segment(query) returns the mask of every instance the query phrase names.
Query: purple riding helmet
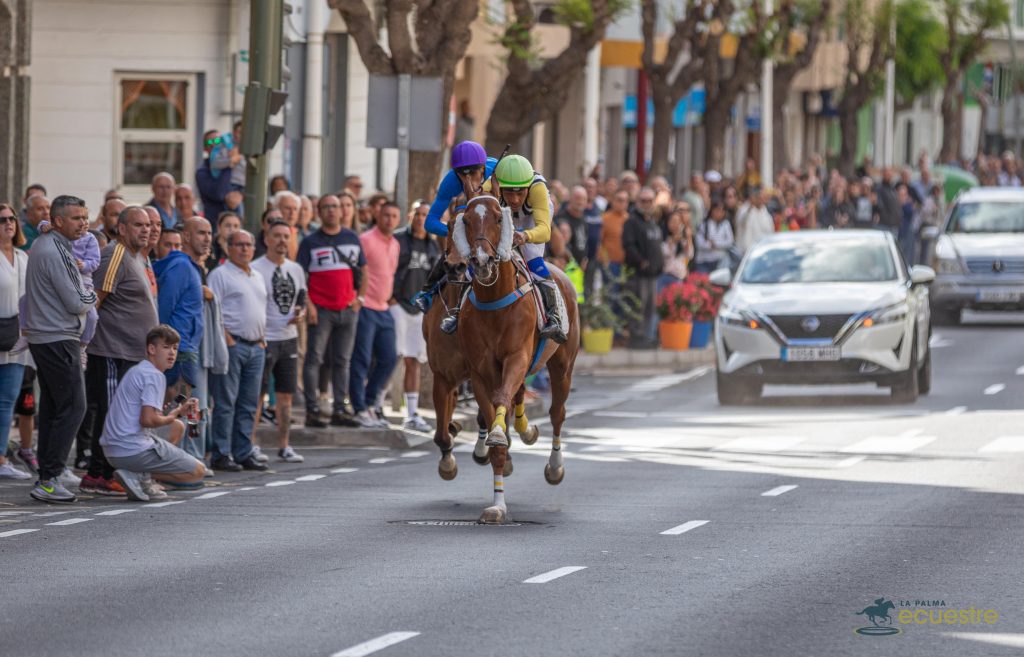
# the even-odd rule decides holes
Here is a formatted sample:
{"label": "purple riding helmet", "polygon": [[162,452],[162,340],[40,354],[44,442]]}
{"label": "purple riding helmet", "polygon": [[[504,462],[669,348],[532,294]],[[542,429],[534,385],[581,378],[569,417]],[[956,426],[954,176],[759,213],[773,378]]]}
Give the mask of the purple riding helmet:
{"label": "purple riding helmet", "polygon": [[482,166],[486,165],[487,157],[486,152],[480,144],[472,141],[463,141],[454,147],[451,154],[451,165],[452,169],[460,169],[465,167]]}

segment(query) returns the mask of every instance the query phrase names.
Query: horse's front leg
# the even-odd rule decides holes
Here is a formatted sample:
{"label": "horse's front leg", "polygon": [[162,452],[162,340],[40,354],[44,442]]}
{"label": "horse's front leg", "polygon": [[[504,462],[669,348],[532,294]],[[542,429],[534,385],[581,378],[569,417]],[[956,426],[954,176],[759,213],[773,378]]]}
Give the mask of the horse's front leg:
{"label": "horse's front leg", "polygon": [[525,401],[525,385],[521,385],[515,396],[515,418],[514,425],[515,429],[523,443],[527,445],[533,445],[537,440],[539,436],[539,428],[535,425],[530,425],[529,421],[526,414]]}
{"label": "horse's front leg", "polygon": [[506,416],[511,404],[514,394],[522,384],[528,368],[528,355],[518,354],[505,359],[502,365],[501,384],[491,397],[494,410],[494,418],[485,444],[490,448],[492,471],[494,479],[494,500],[492,506],[485,509],[480,518],[480,522],[492,524],[506,522],[508,516],[504,493],[504,479],[509,441],[507,435],[508,426]]}
{"label": "horse's front leg", "polygon": [[433,381],[432,395],[437,418],[434,442],[440,448],[441,458],[438,465],[438,473],[443,480],[453,480],[457,475],[458,470],[456,461],[452,453],[453,437],[449,432],[450,422],[454,407],[451,391],[452,386],[444,377],[435,374]]}

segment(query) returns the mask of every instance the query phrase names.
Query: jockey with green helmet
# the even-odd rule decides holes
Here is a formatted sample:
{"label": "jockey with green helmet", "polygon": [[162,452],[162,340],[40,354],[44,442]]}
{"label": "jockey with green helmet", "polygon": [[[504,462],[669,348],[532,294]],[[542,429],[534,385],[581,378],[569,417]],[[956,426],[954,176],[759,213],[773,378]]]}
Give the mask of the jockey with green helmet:
{"label": "jockey with green helmet", "polygon": [[[519,248],[543,298],[546,312],[546,321],[540,336],[551,339],[560,344],[566,341],[566,327],[562,325],[564,303],[556,282],[552,278],[544,259],[545,245],[551,238],[553,207],[544,177],[534,169],[530,161],[520,155],[507,155],[495,167],[493,179],[498,183],[500,204],[511,209],[516,230],[513,239],[513,245]],[[492,191],[488,180],[483,187],[484,191]]]}

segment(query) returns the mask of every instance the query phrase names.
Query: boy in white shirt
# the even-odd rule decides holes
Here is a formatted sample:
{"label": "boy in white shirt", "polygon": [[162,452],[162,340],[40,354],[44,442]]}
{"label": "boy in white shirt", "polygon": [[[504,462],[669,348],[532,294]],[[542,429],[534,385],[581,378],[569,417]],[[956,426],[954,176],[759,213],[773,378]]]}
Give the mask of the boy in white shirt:
{"label": "boy in white shirt", "polygon": [[[107,459],[116,470],[114,476],[126,491],[130,499],[143,501],[166,496],[152,479],[178,485],[190,486],[202,483],[205,472],[204,464],[176,446],[184,435],[185,425],[178,417],[189,413],[198,414],[198,400],[192,397],[166,414],[162,412],[166,388],[164,372],[172,367],[176,359],[180,335],[168,325],[159,325],[148,332],[146,339],[147,358],[128,371],[118,386],[110,406],[100,441]],[[155,435],[151,430],[170,425],[169,442]]]}

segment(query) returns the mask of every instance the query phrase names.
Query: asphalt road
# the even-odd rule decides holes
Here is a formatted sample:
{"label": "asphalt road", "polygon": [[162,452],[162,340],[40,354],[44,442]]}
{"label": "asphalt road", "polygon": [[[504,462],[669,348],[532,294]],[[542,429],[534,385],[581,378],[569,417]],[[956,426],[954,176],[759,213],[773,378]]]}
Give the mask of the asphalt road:
{"label": "asphalt road", "polygon": [[[490,499],[490,471],[471,462],[466,445],[458,450],[460,474],[452,483],[438,478],[434,450],[310,449],[302,466],[276,464],[272,473],[231,476],[200,494],[176,494],[164,505],[93,499],[72,508],[32,505],[20,483],[0,486],[0,656],[313,656],[758,655],[1020,655],[1024,649],[1024,596],[1020,588],[1024,436],[1024,317],[936,330],[933,393],[912,405],[896,405],[874,388],[775,389],[758,405],[726,410],[715,405],[712,374],[704,369],[642,378],[578,378],[565,435],[567,479],[557,488],[543,482],[549,434],[530,449],[513,442],[514,474],[505,481],[512,525],[496,527],[473,524]],[[899,612],[972,609],[997,611],[995,624],[946,625],[899,623]],[[864,636],[854,631],[873,624],[857,613],[881,598],[892,601],[892,636]]]}

